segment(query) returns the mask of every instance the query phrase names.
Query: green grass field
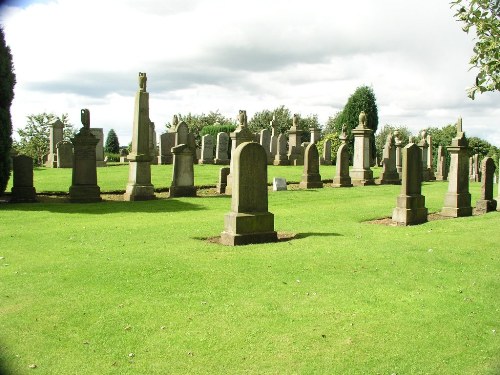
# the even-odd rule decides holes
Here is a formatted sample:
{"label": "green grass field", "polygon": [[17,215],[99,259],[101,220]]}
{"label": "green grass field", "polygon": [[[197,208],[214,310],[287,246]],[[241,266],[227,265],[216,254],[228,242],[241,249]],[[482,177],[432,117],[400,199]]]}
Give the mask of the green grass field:
{"label": "green grass field", "polygon": [[[340,189],[294,190],[269,193],[269,210],[275,214],[275,229],[296,235],[294,239],[271,244],[226,247],[204,240],[223,231],[223,220],[230,207],[230,197],[213,196],[134,202],[109,201],[93,204],[47,203],[25,204],[0,204],[0,368],[7,374],[359,374],[500,374],[500,212],[465,218],[432,221],[419,226],[401,227],[372,224],[365,221],[391,215],[400,186],[372,186]],[[37,191],[66,191],[71,183],[71,170],[42,169],[34,171]],[[125,190],[127,167],[99,168],[98,182],[103,191]],[[440,210],[448,184],[436,181],[422,185],[430,213]],[[216,184],[218,166],[195,166],[197,185]],[[153,166],[153,184],[160,189],[170,185],[171,169],[167,166]],[[269,167],[269,175],[300,181],[301,167]],[[471,183],[472,205],[479,196],[480,183]],[[334,167],[321,167],[322,178],[332,179]]]}

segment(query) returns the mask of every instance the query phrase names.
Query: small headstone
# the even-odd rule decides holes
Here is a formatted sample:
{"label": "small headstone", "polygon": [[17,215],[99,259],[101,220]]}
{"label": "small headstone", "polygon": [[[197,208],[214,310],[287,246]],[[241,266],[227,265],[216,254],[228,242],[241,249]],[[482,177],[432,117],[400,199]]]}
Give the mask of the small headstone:
{"label": "small headstone", "polygon": [[181,144],[188,144],[189,129],[187,123],[183,121],[181,121],[177,126],[175,130],[175,145],[177,146]]}
{"label": "small headstone", "polygon": [[219,179],[216,188],[218,194],[225,194],[225,192],[227,185],[227,176],[228,176],[230,172],[230,168],[228,167],[224,167],[219,169]]}
{"label": "small headstone", "polygon": [[321,165],[332,165],[331,154],[331,141],[330,139],[326,139],[323,144],[323,151],[322,156],[320,160]]}
{"label": "small headstone", "polygon": [[342,143],[339,148],[337,152],[336,165],[336,174],[333,180],[332,187],[353,187],[349,173],[349,155],[347,141],[347,135],[345,125],[343,127],[343,131],[340,137]]}
{"label": "small headstone", "polygon": [[172,132],[166,132],[168,133],[161,134],[160,137],[159,147],[158,164],[164,165],[167,164],[172,164],[173,156],[171,150],[175,145],[175,140],[176,134]]}
{"label": "small headstone", "polygon": [[57,168],[73,168],[73,146],[71,142],[62,140],[56,145],[57,151]]}
{"label": "small headstone", "polygon": [[214,148],[213,139],[211,135],[207,134],[202,137],[202,141],[201,156],[199,160],[199,164],[214,164]]}
{"label": "small headstone", "polygon": [[287,190],[287,186],[286,179],[284,178],[277,177],[273,178],[273,191],[285,191]]}
{"label": "small headstone", "polygon": [[229,143],[229,137],[227,133],[223,132],[219,132],[217,135],[216,150],[216,157],[214,161],[215,164],[220,165],[227,165],[231,162],[230,161],[228,157]]}
{"label": "small headstone", "polygon": [[36,202],[36,191],[33,184],[33,160],[31,157],[24,155],[21,155],[12,157],[13,186],[11,190],[11,197],[10,202],[13,203]]}
{"label": "small headstone", "polygon": [[496,168],[494,160],[490,157],[487,157],[482,160],[481,167],[481,192],[480,199],[476,203],[476,213],[483,214],[488,212],[495,211],[497,207],[497,201],[493,197],[493,183],[495,175],[494,174]]}
{"label": "small headstone", "polygon": [[323,188],[323,183],[321,180],[321,176],[319,172],[319,155],[317,147],[313,142],[307,146],[305,150],[304,163],[304,168],[302,178],[302,180],[299,185],[302,188],[308,189],[311,188]]}
{"label": "small headstone", "polygon": [[287,140],[285,135],[284,134],[280,134],[277,139],[277,153],[274,160],[273,164],[276,165],[289,165],[289,162],[287,154]]}
{"label": "small headstone", "polygon": [[173,158],[173,173],[172,182],[169,191],[169,197],[189,197],[196,196],[196,188],[194,185],[194,179],[193,156],[192,151],[187,144],[181,144],[172,148]]}

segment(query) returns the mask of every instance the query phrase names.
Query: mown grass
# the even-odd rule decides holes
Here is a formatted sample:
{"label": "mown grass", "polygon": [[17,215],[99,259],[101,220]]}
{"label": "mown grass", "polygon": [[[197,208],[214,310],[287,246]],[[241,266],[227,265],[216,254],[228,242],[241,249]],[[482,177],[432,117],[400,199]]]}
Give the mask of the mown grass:
{"label": "mown grass", "polygon": [[[276,230],[297,234],[294,240],[232,248],[203,241],[222,232],[224,214],[229,211],[230,197],[205,197],[133,202],[107,201],[96,204],[49,203],[0,205],[2,241],[0,267],[0,356],[4,369],[14,374],[68,374],[261,373],[402,374],[495,374],[500,367],[499,238],[500,212],[466,218],[432,221],[420,226],[396,227],[370,224],[365,221],[390,215],[400,188],[396,186],[374,186],[343,189],[291,190],[269,194],[269,210],[274,213]],[[447,183],[425,183],[423,189],[430,212],[440,210]],[[479,196],[479,183],[472,183],[473,203]]]}

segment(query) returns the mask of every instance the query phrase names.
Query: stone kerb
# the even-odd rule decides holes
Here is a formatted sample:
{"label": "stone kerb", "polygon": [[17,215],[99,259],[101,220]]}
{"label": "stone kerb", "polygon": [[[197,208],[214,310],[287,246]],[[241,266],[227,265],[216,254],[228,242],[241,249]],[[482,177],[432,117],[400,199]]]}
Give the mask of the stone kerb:
{"label": "stone kerb", "polygon": [[318,150],[316,144],[312,143],[307,146],[305,150],[304,163],[304,167],[303,171],[302,180],[299,185],[300,187],[305,189],[314,188],[323,188],[323,183],[321,180],[321,176],[319,172],[319,155]]}
{"label": "stone kerb", "polygon": [[481,165],[481,192],[480,199],[476,203],[476,213],[483,214],[488,212],[495,211],[497,207],[497,201],[493,197],[493,183],[495,176],[495,169],[496,169],[494,161],[491,157],[487,157],[482,160]]}
{"label": "stone kerb", "polygon": [[13,203],[36,202],[36,191],[33,184],[33,160],[31,157],[24,155],[20,155],[12,157],[13,186],[11,190],[11,197],[10,202]]}
{"label": "stone kerb", "polygon": [[267,153],[260,144],[252,142],[244,142],[237,147],[233,153],[233,158],[231,212],[225,215],[224,222],[224,230],[221,234],[221,243],[230,246],[277,241],[277,234],[274,228],[274,215],[268,211],[267,163]]}

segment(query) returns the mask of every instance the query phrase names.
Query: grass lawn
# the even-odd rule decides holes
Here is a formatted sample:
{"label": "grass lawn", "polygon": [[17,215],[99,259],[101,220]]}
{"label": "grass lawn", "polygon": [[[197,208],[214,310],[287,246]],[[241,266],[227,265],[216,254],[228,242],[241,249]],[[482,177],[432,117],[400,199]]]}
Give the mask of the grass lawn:
{"label": "grass lawn", "polygon": [[[318,374],[500,374],[500,212],[465,218],[432,221],[419,226],[399,227],[372,224],[365,221],[391,215],[400,186],[372,186],[341,189],[292,190],[269,193],[269,210],[274,213],[276,231],[297,234],[294,239],[271,244],[226,247],[203,240],[221,233],[224,216],[230,209],[230,197],[214,196],[134,202],[109,201],[93,204],[47,203],[27,204],[0,204],[0,373],[23,374],[240,374],[291,373]],[[35,171],[36,190],[58,191],[71,184],[70,170],[42,169]],[[103,191],[125,190],[127,167],[100,168],[98,182]],[[440,210],[448,183],[424,183],[423,190],[430,213]],[[216,184],[218,166],[195,166],[196,184]],[[153,183],[157,189],[170,185],[171,168],[166,166],[153,166]],[[300,181],[301,167],[269,167],[269,175]],[[473,205],[478,197],[480,183],[470,183]],[[323,179],[333,178],[333,167],[321,167]]]}

